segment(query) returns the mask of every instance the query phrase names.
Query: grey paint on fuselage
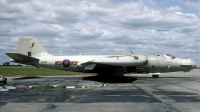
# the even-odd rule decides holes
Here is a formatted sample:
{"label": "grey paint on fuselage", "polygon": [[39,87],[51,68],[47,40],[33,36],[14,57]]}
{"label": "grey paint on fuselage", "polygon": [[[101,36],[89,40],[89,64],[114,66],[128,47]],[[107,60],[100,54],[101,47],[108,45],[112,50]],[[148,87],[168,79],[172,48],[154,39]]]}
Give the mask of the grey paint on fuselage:
{"label": "grey paint on fuselage", "polygon": [[196,63],[192,60],[188,59],[172,58],[166,55],[151,55],[147,56],[148,58],[148,64],[144,66],[143,67],[147,68],[147,72],[153,73],[160,72],[167,72],[184,71],[190,71],[191,69],[196,67]]}

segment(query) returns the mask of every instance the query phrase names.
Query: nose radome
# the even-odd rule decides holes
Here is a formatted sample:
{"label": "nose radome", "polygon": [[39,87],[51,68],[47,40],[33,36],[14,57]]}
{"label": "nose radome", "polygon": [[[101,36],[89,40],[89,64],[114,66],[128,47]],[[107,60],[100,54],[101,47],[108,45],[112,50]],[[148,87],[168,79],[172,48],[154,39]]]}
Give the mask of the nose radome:
{"label": "nose radome", "polygon": [[195,61],[191,60],[193,64],[192,63],[192,67],[196,68],[196,66],[197,66]]}
{"label": "nose radome", "polygon": [[196,67],[196,64],[193,60],[189,59],[182,59],[181,63],[179,64],[182,66],[189,66]]}

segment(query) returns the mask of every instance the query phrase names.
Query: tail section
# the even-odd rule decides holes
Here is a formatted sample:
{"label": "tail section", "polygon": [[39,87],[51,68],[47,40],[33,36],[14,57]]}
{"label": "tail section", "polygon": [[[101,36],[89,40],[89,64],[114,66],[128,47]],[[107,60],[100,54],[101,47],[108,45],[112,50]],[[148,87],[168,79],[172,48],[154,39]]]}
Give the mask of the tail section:
{"label": "tail section", "polygon": [[22,37],[24,38],[19,38],[18,46],[17,49],[17,53],[4,53],[11,58],[12,58],[11,62],[14,62],[24,64],[36,66],[38,67],[39,59],[38,57],[46,56],[50,56],[50,55],[40,44],[35,38],[31,37],[24,37],[26,38]]}
{"label": "tail section", "polygon": [[19,38],[18,46],[17,49],[17,53],[29,56],[30,57],[37,57],[46,56],[50,55],[41,45],[35,38],[31,37],[22,37],[24,38]]}

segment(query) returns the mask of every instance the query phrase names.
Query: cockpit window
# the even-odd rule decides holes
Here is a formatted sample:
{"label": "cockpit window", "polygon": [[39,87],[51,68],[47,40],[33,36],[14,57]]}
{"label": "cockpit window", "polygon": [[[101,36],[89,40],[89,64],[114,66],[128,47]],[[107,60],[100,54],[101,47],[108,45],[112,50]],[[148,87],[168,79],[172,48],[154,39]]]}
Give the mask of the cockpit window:
{"label": "cockpit window", "polygon": [[176,57],[170,54],[166,54],[167,56],[173,59],[176,58]]}

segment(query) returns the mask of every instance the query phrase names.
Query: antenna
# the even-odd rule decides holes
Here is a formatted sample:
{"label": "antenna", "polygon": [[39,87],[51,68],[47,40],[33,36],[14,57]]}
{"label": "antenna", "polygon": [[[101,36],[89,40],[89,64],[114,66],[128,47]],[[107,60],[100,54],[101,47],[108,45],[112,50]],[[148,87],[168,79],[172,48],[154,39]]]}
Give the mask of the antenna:
{"label": "antenna", "polygon": [[133,56],[134,53],[131,51],[130,52]]}

